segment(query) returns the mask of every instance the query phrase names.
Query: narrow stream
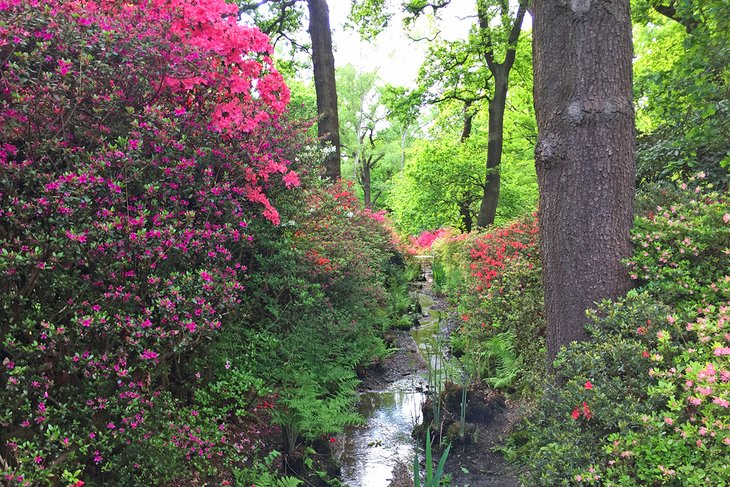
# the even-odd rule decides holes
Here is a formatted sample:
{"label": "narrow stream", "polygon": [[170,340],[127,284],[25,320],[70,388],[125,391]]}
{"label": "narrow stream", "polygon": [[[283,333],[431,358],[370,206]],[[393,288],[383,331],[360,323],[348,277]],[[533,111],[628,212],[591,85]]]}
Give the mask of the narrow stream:
{"label": "narrow stream", "polygon": [[[359,410],[366,422],[363,426],[349,427],[338,438],[343,482],[351,487],[386,487],[398,461],[412,467],[416,441],[411,437],[411,431],[421,420],[421,406],[426,397],[422,387],[428,380],[428,374],[425,370],[422,375],[406,377],[389,385],[385,390],[364,392],[360,395]],[[441,367],[445,361],[443,351],[436,340],[443,312],[430,309],[435,304],[431,290],[432,278],[430,260],[422,259],[426,282],[423,289],[417,291],[417,297],[421,305],[424,316],[420,319],[421,326],[410,330],[419,353],[433,369]]]}
{"label": "narrow stream", "polygon": [[364,426],[347,428],[341,438],[343,451],[340,460],[342,467],[342,479],[349,487],[358,487],[387,486],[394,467],[399,461],[412,466],[415,444],[411,436],[412,429],[421,419],[421,404],[425,399],[425,395],[421,392],[416,391],[413,379],[405,379],[391,385],[384,391],[373,391],[362,393],[360,398],[359,411],[367,422]]}

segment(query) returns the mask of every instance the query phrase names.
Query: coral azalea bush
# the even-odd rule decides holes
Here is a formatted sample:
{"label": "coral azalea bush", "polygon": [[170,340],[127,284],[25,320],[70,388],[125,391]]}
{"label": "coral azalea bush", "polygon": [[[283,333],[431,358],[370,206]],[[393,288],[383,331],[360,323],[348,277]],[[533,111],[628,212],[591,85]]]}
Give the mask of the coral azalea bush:
{"label": "coral azalea bush", "polygon": [[27,485],[77,481],[82,472],[110,481],[147,483],[135,474],[149,468],[158,481],[175,468],[158,459],[181,447],[187,457],[210,460],[220,448],[196,433],[195,416],[173,412],[173,370],[188,351],[218,332],[225,320],[246,315],[240,306],[247,266],[238,257],[256,236],[249,233],[249,223],[263,218],[277,224],[280,216],[266,195],[273,189],[297,186],[299,177],[288,168],[295,133],[282,118],[290,93],[272,64],[268,39],[256,29],[238,25],[235,7],[221,0],[84,1],[0,1],[0,272],[2,344],[0,453],[5,483]]}
{"label": "coral azalea bush", "polygon": [[437,287],[445,291],[457,304],[462,323],[451,339],[452,351],[461,357],[468,369],[476,378],[483,379],[497,387],[517,387],[521,390],[530,390],[538,387],[544,370],[544,323],[542,303],[541,267],[539,257],[538,227],[535,215],[527,215],[506,225],[464,235],[449,235],[434,244],[434,277]]}

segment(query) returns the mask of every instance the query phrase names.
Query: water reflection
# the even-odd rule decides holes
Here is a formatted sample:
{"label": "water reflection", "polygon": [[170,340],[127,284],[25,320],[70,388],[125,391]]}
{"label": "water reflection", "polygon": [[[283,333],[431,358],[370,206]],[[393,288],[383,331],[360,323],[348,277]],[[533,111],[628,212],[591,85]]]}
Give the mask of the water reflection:
{"label": "water reflection", "polygon": [[386,486],[391,477],[393,468],[399,460],[410,466],[413,462],[414,442],[410,436],[413,426],[420,421],[420,406],[424,398],[423,394],[414,390],[415,385],[410,378],[393,384],[385,391],[363,393],[360,398],[359,411],[366,420],[366,424],[359,427],[349,427],[339,439],[341,451],[342,479],[350,487]]}

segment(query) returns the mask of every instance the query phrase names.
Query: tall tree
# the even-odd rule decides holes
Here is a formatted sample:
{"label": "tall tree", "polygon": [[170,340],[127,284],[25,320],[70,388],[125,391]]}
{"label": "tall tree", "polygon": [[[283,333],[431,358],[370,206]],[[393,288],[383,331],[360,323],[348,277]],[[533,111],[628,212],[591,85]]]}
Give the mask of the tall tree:
{"label": "tall tree", "polygon": [[309,30],[312,43],[312,52],[313,68],[319,118],[318,123],[318,133],[320,138],[332,144],[333,151],[328,153],[325,163],[325,176],[333,181],[341,177],[340,160],[341,154],[340,144],[336,82],[328,6],[326,0],[307,0],[310,19]]}
{"label": "tall tree", "polygon": [[630,288],[630,279],[620,261],[631,254],[629,233],[632,222],[635,166],[634,131],[634,114],[632,100],[632,51],[630,9],[629,0],[534,0],[533,15],[534,37],[534,90],[538,131],[538,143],[535,151],[539,190],[540,232],[542,243],[546,315],[548,327],[548,359],[552,362],[560,347],[572,341],[585,339],[585,310],[603,298],[617,298]]}
{"label": "tall tree", "polygon": [[[486,226],[494,223],[500,192],[500,173],[503,149],[504,119],[511,71],[515,64],[519,38],[529,0],[510,2],[506,0],[475,0],[476,21],[466,40],[442,41],[433,44],[419,75],[419,88],[423,93],[423,103],[437,104],[457,100],[464,105],[461,140],[465,141],[471,135],[474,119],[484,100],[488,102],[489,121],[488,125],[489,137],[480,206],[476,222],[478,226]],[[351,19],[358,24],[362,35],[371,37],[387,24],[390,17],[383,13],[384,0],[365,0],[352,6]],[[418,17],[425,14],[438,15],[450,4],[450,0],[428,2],[421,0],[410,0],[403,3],[407,24],[413,24]]]}
{"label": "tall tree", "polygon": [[309,15],[309,29],[318,115],[318,134],[321,139],[331,144],[334,150],[328,153],[325,162],[325,177],[334,180],[341,176],[340,162],[341,150],[340,146],[337,96],[333,48],[332,44],[328,5],[326,0],[240,0],[239,13],[249,15],[260,29],[271,36],[275,40],[286,39],[294,49],[309,50],[306,46],[299,45],[292,34],[301,28],[303,13],[300,6],[306,1]]}
{"label": "tall tree", "polygon": [[528,4],[528,0],[520,0],[516,14],[512,18],[507,0],[499,0],[497,18],[502,31],[507,33],[504,58],[500,63],[498,59],[498,52],[494,38],[496,33],[490,24],[495,15],[486,1],[478,0],[477,5],[479,32],[484,46],[482,54],[493,77],[494,91],[489,101],[489,124],[488,128],[489,138],[486,165],[486,179],[477,222],[478,226],[487,226],[494,222],[500,191],[500,169],[503,145],[504,118],[510,73],[514,64],[520,32]]}
{"label": "tall tree", "polygon": [[337,83],[340,92],[339,99],[340,134],[344,156],[352,163],[355,179],[363,190],[363,201],[366,207],[372,208],[380,193],[373,194],[373,171],[385,156],[379,132],[384,128],[385,110],[379,99],[379,91],[376,86],[378,78],[375,72],[359,73],[353,65],[349,64],[337,69]]}

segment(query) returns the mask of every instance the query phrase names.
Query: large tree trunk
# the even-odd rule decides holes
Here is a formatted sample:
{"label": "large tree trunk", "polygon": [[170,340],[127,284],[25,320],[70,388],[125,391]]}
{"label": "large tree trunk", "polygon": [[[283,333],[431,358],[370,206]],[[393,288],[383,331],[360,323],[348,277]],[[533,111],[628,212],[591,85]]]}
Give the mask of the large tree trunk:
{"label": "large tree trunk", "polygon": [[340,161],[341,155],[339,132],[338,110],[334,62],[327,0],[307,0],[309,9],[310,21],[309,29],[311,38],[314,78],[317,101],[317,108],[319,116],[318,131],[320,138],[331,143],[335,150],[329,154],[325,162],[325,176],[333,181],[341,177]]}
{"label": "large tree trunk", "polygon": [[535,0],[533,15],[534,95],[539,137],[536,152],[536,165],[540,195],[539,206],[540,234],[542,241],[548,356],[549,365],[561,347],[573,341],[585,339],[585,310],[601,299],[621,297],[630,287],[629,276],[620,261],[631,254],[629,233],[632,222],[635,171],[634,118],[632,99],[632,51],[629,0]]}
{"label": "large tree trunk", "polygon": [[486,169],[486,179],[477,222],[478,226],[483,227],[493,224],[498,204],[500,188],[500,169],[503,146],[504,117],[509,80],[509,72],[512,66],[499,65],[493,72],[495,91],[494,95],[489,104],[488,143]]}

